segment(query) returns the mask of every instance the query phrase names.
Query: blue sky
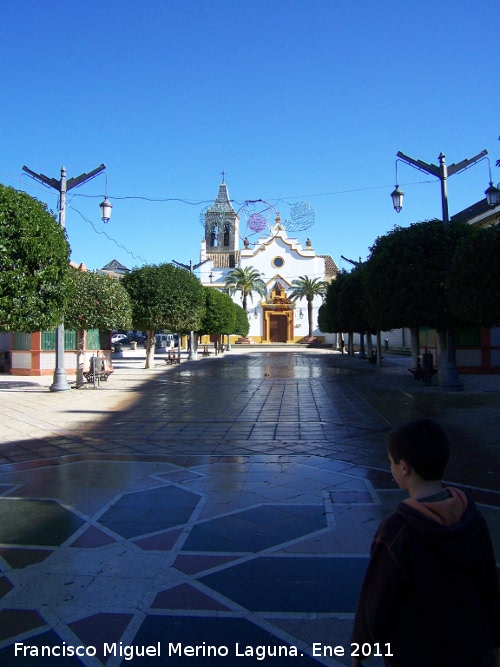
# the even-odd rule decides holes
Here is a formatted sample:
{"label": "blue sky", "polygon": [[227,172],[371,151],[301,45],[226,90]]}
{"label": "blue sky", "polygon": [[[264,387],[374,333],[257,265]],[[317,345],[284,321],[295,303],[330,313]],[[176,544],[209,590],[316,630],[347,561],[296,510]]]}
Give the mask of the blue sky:
{"label": "blue sky", "polygon": [[[98,206],[107,188],[103,174],[69,193],[66,223],[73,259],[95,270],[114,258],[129,267],[167,261],[198,262],[201,237],[200,213],[216,196],[223,169],[235,210],[248,199],[264,199],[288,218],[291,204],[305,200],[315,209],[316,219],[311,229],[293,234],[303,242],[309,235],[318,254],[330,254],[345,268],[340,256],[365,259],[374,240],[397,224],[402,226],[441,215],[439,181],[406,165],[398,164],[399,184],[406,194],[404,210],[397,216],[389,198],[395,184],[396,151],[433,164],[442,150],[449,165],[489,150],[494,182],[499,182],[500,129],[498,75],[498,4],[496,0],[436,0],[374,2],[370,0],[232,0],[87,0],[83,3],[0,0],[0,45],[2,64],[0,119],[0,183],[24,189],[57,210],[57,194],[22,175],[22,166],[58,179],[63,164],[70,178],[106,163],[108,196],[114,205],[112,220],[104,226]],[[449,179],[450,214],[481,199],[489,181],[487,161]]]}

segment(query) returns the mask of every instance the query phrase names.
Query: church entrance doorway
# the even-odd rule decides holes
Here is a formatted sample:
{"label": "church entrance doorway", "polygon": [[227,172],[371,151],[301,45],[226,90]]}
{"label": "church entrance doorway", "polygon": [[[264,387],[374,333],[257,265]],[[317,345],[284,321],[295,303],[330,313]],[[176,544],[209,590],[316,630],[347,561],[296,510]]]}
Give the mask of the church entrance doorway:
{"label": "church entrance doorway", "polygon": [[286,315],[279,315],[271,314],[269,320],[269,334],[270,342],[274,343],[287,342],[287,327],[288,319]]}

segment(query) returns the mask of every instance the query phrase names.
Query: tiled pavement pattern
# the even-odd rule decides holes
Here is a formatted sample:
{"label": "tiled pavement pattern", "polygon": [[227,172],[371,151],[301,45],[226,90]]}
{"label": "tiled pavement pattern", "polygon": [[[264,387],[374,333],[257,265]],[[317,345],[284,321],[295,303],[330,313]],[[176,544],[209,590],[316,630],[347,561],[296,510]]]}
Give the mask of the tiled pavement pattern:
{"label": "tiled pavement pattern", "polygon": [[[421,414],[436,417],[450,430],[455,446],[448,479],[471,486],[488,519],[500,560],[498,436],[498,378],[469,377],[463,394],[451,394],[415,382],[406,370],[408,359],[387,358],[382,369],[371,368],[365,361],[318,349],[243,354],[238,351],[169,368],[140,369],[144,361],[135,356],[115,361],[116,373],[100,387],[54,394],[47,390],[50,379],[0,378],[0,666],[5,667],[135,666],[158,667],[209,664],[349,665],[351,658],[313,656],[313,644],[344,647],[348,654],[353,612],[373,533],[382,516],[400,496],[387,470],[383,438],[392,424]],[[95,646],[95,657],[14,657],[14,643],[34,647],[49,646]],[[228,656],[167,655],[169,645],[228,647]],[[161,655],[127,660],[120,646],[156,647],[160,641]],[[280,658],[260,658],[261,647],[282,652]],[[116,655],[104,655],[104,644],[116,646]]]}

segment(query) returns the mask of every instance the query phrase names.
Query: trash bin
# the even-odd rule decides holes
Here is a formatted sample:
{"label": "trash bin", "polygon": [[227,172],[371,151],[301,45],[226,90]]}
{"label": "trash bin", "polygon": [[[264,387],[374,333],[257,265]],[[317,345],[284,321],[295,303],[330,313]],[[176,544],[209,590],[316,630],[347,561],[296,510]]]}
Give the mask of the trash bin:
{"label": "trash bin", "polygon": [[114,345],[114,349],[115,353],[121,353],[123,349],[123,347],[122,343],[117,343]]}

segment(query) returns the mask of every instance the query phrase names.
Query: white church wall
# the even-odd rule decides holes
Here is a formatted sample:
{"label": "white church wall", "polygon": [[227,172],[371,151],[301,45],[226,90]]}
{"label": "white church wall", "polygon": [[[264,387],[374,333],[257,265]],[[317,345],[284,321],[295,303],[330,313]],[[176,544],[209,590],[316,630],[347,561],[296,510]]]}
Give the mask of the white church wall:
{"label": "white church wall", "polygon": [[[254,248],[246,248],[241,251],[240,264],[241,268],[252,267],[260,273],[269,293],[278,281],[289,294],[293,281],[303,276],[324,279],[325,273],[324,259],[315,255],[315,251],[311,248],[303,248],[297,239],[288,238],[285,231],[274,229],[270,237],[261,239],[256,243]],[[261,340],[264,334],[263,312],[260,305],[262,298],[255,294],[252,303],[249,299],[248,305],[250,329],[249,336],[257,340]],[[295,302],[292,335],[294,340],[299,340],[307,336],[309,330],[306,299],[301,299]],[[313,302],[313,335],[322,335],[317,326],[318,312],[323,300],[319,295]]]}
{"label": "white church wall", "polygon": [[240,260],[241,267],[252,266],[262,274],[267,283],[276,278],[281,277],[289,286],[293,280],[305,275],[311,278],[317,277],[323,279],[325,274],[324,259],[316,256],[314,250],[302,248],[296,239],[288,239],[283,231],[279,231],[283,236],[273,235],[267,239],[259,241],[255,249],[245,249],[241,251]]}

